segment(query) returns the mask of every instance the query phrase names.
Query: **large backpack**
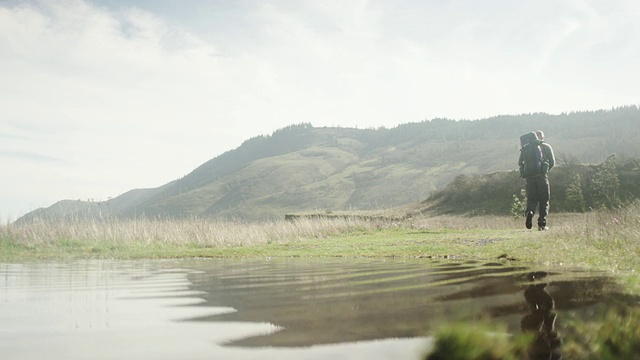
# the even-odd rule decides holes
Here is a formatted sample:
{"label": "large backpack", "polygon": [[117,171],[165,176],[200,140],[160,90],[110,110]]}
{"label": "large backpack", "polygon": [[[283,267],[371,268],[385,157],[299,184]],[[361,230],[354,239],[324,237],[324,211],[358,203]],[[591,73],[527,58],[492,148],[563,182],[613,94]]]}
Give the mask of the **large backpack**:
{"label": "large backpack", "polygon": [[530,132],[520,136],[522,158],[523,162],[520,166],[520,176],[524,178],[539,175],[543,173],[543,154],[540,145],[542,142],[538,138],[535,132]]}

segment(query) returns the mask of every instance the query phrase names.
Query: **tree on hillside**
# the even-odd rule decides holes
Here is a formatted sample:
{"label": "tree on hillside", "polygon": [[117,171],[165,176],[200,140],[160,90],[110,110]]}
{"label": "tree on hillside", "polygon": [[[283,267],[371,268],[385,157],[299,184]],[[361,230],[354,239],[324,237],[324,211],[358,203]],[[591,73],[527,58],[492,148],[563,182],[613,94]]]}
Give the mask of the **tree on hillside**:
{"label": "tree on hillside", "polygon": [[617,172],[617,165],[615,157],[615,154],[611,154],[606,160],[606,161],[599,165],[591,180],[590,188],[591,202],[593,208],[613,208],[618,206],[621,204],[619,194],[620,183]]}
{"label": "tree on hillside", "polygon": [[583,212],[586,210],[585,201],[582,189],[582,178],[579,173],[576,173],[572,181],[568,186],[566,190],[565,201],[566,210],[578,212]]}

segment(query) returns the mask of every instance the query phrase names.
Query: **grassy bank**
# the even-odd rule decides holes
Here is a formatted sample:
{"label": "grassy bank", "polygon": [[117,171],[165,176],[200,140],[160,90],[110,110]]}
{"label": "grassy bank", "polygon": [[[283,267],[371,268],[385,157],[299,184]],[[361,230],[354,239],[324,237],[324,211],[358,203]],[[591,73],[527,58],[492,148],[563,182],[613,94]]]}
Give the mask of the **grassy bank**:
{"label": "grassy bank", "polygon": [[301,219],[294,221],[253,223],[214,222],[200,219],[151,221],[145,220],[86,222],[74,221],[61,223],[38,220],[20,226],[10,225],[3,227],[0,233],[0,259],[7,261],[37,259],[82,258],[141,258],[197,256],[206,257],[319,257],[328,256],[351,257],[464,257],[494,259],[502,254],[530,261],[544,243],[544,234],[522,230],[520,222],[509,218],[487,217],[460,218],[455,217],[418,218],[408,222],[368,221],[355,218],[327,219]]}
{"label": "grassy bank", "polygon": [[524,229],[523,219],[489,216],[465,217],[444,216],[415,218],[403,221],[370,221],[354,218],[326,219],[303,219],[262,223],[243,223],[212,221],[201,219],[155,221],[143,219],[134,220],[74,221],[65,222],[38,220],[19,225],[8,224],[0,227],[0,261],[6,262],[45,259],[90,258],[222,257],[319,257],[328,256],[351,257],[448,257],[527,262],[542,267],[583,267],[619,273],[631,288],[638,289],[637,273],[640,269],[637,259],[640,255],[640,204],[635,204],[624,209],[593,212],[582,214],[551,214],[550,219],[551,230],[542,232]]}

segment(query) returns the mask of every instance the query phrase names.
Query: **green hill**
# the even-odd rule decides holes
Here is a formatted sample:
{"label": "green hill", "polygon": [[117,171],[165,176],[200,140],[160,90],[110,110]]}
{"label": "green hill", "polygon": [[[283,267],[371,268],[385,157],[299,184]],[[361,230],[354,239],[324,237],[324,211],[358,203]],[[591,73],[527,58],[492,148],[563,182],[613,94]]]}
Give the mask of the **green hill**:
{"label": "green hill", "polygon": [[[390,129],[318,128],[308,124],[293,125],[276,131],[272,135],[250,138],[240,146],[206,162],[184,177],[154,189],[133,190],[107,201],[90,203],[76,202],[70,207],[67,201],[25,215],[24,220],[37,216],[59,216],[174,217],[205,216],[218,218],[252,220],[281,218],[288,213],[296,212],[382,209],[417,203],[427,199],[450,211],[504,212],[503,195],[510,204],[513,193],[518,193],[522,183],[512,172],[517,166],[520,134],[540,128],[545,131],[547,141],[552,145],[561,166],[552,172],[553,197],[561,193],[559,184],[564,180],[554,178],[563,174],[562,165],[602,164],[610,154],[617,152],[619,163],[631,158],[640,158],[640,110],[635,105],[616,109],[555,115],[535,114],[496,117],[474,121],[438,119],[400,125]],[[463,201],[476,202],[468,197],[472,189],[461,186],[487,182],[482,194],[487,199],[485,208],[458,207]],[[508,178],[508,185],[495,186],[502,177]]]}

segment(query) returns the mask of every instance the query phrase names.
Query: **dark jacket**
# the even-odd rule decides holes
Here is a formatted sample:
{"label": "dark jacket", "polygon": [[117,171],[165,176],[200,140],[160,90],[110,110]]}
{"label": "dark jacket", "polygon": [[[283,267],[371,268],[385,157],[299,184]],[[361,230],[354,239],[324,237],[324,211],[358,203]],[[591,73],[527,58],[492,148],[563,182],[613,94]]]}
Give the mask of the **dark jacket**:
{"label": "dark jacket", "polygon": [[543,161],[548,164],[548,168],[547,171],[551,170],[555,165],[555,158],[554,153],[552,147],[548,144],[543,142],[540,146],[543,154]]}
{"label": "dark jacket", "polygon": [[[545,174],[554,167],[556,162],[553,150],[551,146],[547,143],[541,141],[540,146],[542,151],[543,161],[548,165],[543,173]],[[523,154],[521,151],[518,162],[519,167],[524,163]]]}

